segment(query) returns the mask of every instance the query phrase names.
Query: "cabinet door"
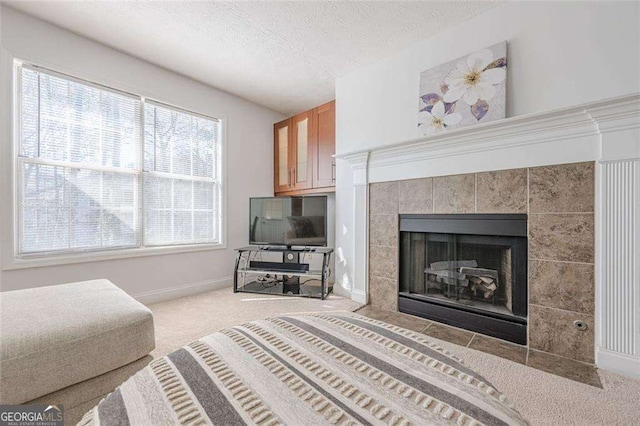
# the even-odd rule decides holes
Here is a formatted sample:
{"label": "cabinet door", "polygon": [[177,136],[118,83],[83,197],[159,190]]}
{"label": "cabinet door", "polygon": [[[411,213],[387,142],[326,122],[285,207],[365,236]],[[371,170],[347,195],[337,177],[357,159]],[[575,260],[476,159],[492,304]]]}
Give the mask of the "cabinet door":
{"label": "cabinet door", "polygon": [[290,191],[292,188],[292,183],[291,148],[291,119],[288,119],[274,125],[274,193]]}
{"label": "cabinet door", "polygon": [[292,163],[291,167],[293,171],[292,176],[293,190],[307,189],[312,187],[313,145],[312,134],[312,110],[293,116],[291,125],[293,133],[292,144],[290,147],[290,160]]}
{"label": "cabinet door", "polygon": [[332,157],[335,153],[335,100],[314,109],[314,121],[316,130],[314,160],[313,188],[330,187],[335,186],[335,159]]}

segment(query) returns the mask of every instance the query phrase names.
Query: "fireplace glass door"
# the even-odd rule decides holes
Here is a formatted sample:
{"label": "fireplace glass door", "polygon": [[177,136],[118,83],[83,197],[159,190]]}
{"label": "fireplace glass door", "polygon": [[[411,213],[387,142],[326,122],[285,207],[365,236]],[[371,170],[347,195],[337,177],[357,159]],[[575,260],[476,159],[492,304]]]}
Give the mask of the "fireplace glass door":
{"label": "fireplace glass door", "polygon": [[526,316],[526,308],[521,307],[517,300],[521,296],[514,287],[517,278],[515,275],[524,267],[519,256],[518,250],[527,250],[519,242],[518,237],[453,234],[449,233],[401,232],[401,265],[400,294],[423,298],[440,304],[453,305],[459,308],[501,317]]}

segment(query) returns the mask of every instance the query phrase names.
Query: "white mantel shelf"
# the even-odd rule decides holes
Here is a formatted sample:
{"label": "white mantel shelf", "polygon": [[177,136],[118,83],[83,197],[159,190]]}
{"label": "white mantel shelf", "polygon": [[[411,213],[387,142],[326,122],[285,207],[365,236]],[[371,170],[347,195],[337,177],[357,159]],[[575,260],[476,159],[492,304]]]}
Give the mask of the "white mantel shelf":
{"label": "white mantel shelf", "polygon": [[[351,259],[346,275],[350,279],[352,299],[362,303],[368,301],[368,183],[380,182],[589,161],[596,162],[595,248],[596,252],[596,361],[599,367],[640,378],[640,92],[628,95],[547,112],[529,114],[443,132],[428,136],[335,155],[339,159],[349,164],[353,174],[351,191],[353,213],[351,230],[341,237]],[[338,187],[337,192],[350,189]]]}
{"label": "white mantel shelf", "polygon": [[[347,161],[357,168],[418,161],[427,158],[436,158],[457,153],[469,153],[478,150],[482,151],[507,148],[520,145],[539,144],[565,138],[572,138],[589,135],[598,134],[603,130],[614,128],[618,130],[625,128],[637,128],[640,124],[640,93],[600,101],[546,112],[528,114],[465,127],[404,141],[382,145],[378,147],[335,154],[335,158]],[[640,152],[636,152],[636,157],[640,157]],[[620,120],[626,123],[616,123]]]}

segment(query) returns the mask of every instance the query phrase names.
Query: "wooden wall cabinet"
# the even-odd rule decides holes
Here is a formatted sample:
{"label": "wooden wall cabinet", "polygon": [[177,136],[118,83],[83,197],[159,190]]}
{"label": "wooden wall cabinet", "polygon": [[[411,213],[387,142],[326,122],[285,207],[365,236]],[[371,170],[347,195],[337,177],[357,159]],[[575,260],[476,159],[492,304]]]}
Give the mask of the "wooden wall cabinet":
{"label": "wooden wall cabinet", "polygon": [[299,195],[310,193],[331,192],[335,190],[335,161],[332,156],[335,152],[335,100],[313,109],[296,115],[274,125],[274,194],[279,195]]}
{"label": "wooden wall cabinet", "polygon": [[292,130],[291,153],[292,175],[292,190],[302,190],[312,188],[313,144],[313,125],[312,121],[313,117],[311,110],[303,113],[298,114],[291,119]]}
{"label": "wooden wall cabinet", "polygon": [[335,188],[335,175],[336,171],[334,153],[335,155],[335,100],[313,109],[315,142],[314,153],[313,184],[313,188]]}
{"label": "wooden wall cabinet", "polygon": [[291,175],[290,150],[291,119],[288,119],[274,125],[274,192],[279,193],[291,190]]}

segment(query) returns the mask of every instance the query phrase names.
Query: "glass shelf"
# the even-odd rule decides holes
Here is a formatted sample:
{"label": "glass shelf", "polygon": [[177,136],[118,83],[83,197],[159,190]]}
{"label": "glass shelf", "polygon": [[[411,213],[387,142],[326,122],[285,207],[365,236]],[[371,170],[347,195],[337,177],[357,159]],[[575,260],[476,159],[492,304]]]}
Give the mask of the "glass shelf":
{"label": "glass shelf", "polygon": [[[334,286],[328,282],[329,274],[329,261],[334,249],[325,247],[311,248],[291,248],[272,246],[263,247],[255,246],[249,246],[237,249],[237,255],[234,276],[234,292],[241,292],[277,295],[289,295],[325,299],[332,290]],[[296,269],[287,269],[287,264],[303,264],[314,265],[307,271]],[[269,256],[269,262],[263,262],[262,254],[274,253],[276,255]],[[279,255],[283,258],[280,262],[272,260]],[[263,263],[254,267],[250,266],[252,262]],[[293,260],[285,261],[286,256]],[[270,263],[266,267],[264,263]]]}
{"label": "glass shelf", "polygon": [[323,273],[322,270],[310,270],[306,272],[302,271],[291,270],[273,269],[265,268],[261,269],[255,268],[244,268],[242,269],[238,269],[237,273],[244,273],[267,274],[272,274],[292,276],[309,277],[321,277]]}

